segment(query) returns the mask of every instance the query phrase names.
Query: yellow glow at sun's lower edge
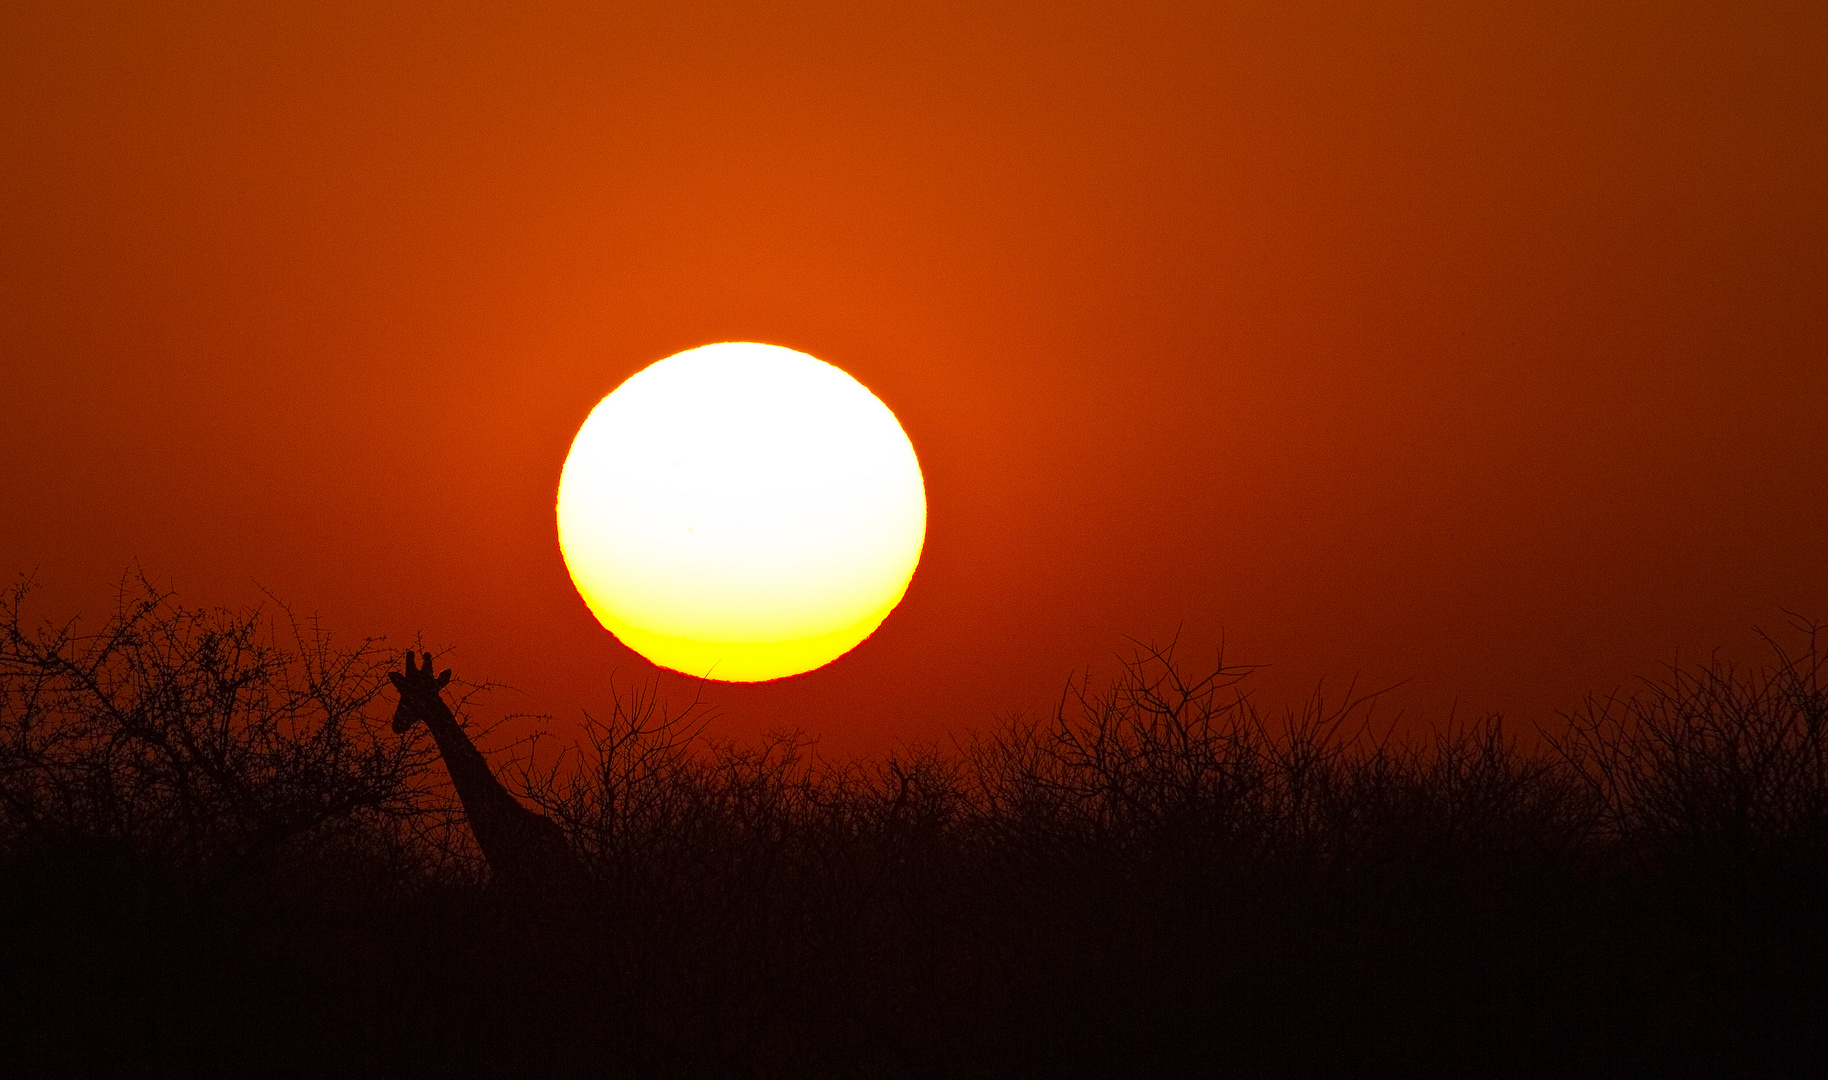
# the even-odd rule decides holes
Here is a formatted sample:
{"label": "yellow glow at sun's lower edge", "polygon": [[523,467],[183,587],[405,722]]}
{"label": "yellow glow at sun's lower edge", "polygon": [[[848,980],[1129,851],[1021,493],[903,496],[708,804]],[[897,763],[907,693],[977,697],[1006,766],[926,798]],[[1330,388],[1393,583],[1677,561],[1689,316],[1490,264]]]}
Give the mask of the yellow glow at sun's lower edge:
{"label": "yellow glow at sun's lower edge", "polygon": [[870,636],[904,597],[925,541],[925,497],[919,466],[907,437],[886,405],[841,370],[802,353],[750,342],[691,349],[640,371],[599,404],[576,436],[561,479],[557,509],[561,548],[574,585],[602,626],[651,662],[694,676],[741,682],[764,681],[812,670],[841,656]]}
{"label": "yellow glow at sun's lower edge", "polygon": [[761,682],[814,670],[844,655],[870,636],[898,604],[906,588],[878,611],[852,625],[821,636],[798,640],[766,642],[727,642],[701,641],[653,633],[631,625],[592,605],[592,612],[620,641],[655,664],[696,677],[735,682]]}

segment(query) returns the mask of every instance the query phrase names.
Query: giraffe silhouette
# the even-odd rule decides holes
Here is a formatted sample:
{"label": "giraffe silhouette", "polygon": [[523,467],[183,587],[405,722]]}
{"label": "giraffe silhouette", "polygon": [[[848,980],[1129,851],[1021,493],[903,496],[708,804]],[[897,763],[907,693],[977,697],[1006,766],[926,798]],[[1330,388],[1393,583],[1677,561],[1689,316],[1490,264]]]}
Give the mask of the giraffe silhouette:
{"label": "giraffe silhouette", "polygon": [[440,692],[453,676],[450,668],[433,677],[431,653],[424,653],[423,666],[416,666],[411,650],[407,651],[404,673],[389,672],[389,678],[401,697],[391,725],[396,733],[406,733],[415,723],[424,722],[432,734],[463,807],[473,833],[498,883],[513,891],[556,898],[575,890],[582,880],[582,870],[558,826],[548,818],[523,806],[497,779],[484,758],[442,700]]}

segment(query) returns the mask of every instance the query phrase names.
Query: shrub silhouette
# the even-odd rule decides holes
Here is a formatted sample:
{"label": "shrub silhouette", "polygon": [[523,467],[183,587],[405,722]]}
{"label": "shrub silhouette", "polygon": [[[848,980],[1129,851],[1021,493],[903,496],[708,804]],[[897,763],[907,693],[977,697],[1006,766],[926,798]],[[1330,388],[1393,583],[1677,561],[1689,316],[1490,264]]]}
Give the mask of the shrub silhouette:
{"label": "shrub silhouette", "polygon": [[283,847],[312,844],[411,818],[430,809],[414,782],[429,760],[421,745],[381,737],[384,729],[368,711],[383,683],[386,659],[373,641],[339,650],[322,629],[287,618],[283,630],[254,613],[186,609],[142,578],[120,592],[116,609],[94,633],[78,634],[76,622],[30,628],[23,620],[24,584],[0,604],[0,819],[7,842],[39,850],[113,850],[190,875],[232,875]]}
{"label": "shrub silhouette", "polygon": [[16,593],[0,633],[0,799],[4,799],[0,978],[26,1007],[4,1014],[5,1036],[40,1068],[111,1072],[96,1046],[129,1045],[128,1071],[817,1076],[1407,1072],[1781,1071],[1821,1056],[1824,941],[1822,665],[1812,625],[1763,667],[1678,666],[1633,694],[1598,698],[1527,744],[1495,717],[1398,739],[1364,694],[1269,711],[1250,697],[1247,668],[1186,666],[1170,650],[1139,649],[1108,680],[1076,679],[1045,717],[1011,719],[956,743],[834,763],[798,733],[741,745],[707,739],[701,704],[670,712],[649,683],[622,690],[564,754],[495,762],[517,792],[560,826],[589,878],[577,906],[533,906],[487,884],[419,743],[379,733],[374,697],[389,656],[367,641],[347,650],[294,621],[191,611],[142,588],[98,634],[23,627]]}
{"label": "shrub silhouette", "polygon": [[1569,717],[1566,734],[1551,740],[1600,804],[1604,836],[1649,866],[1703,875],[1708,885],[1741,899],[1754,882],[1773,874],[1821,883],[1828,843],[1828,686],[1819,624],[1795,622],[1803,647],[1792,655],[1779,641],[1766,637],[1775,662],[1763,667],[1741,667],[1717,658],[1694,668],[1670,665],[1662,679],[1647,682],[1637,694],[1590,699]]}

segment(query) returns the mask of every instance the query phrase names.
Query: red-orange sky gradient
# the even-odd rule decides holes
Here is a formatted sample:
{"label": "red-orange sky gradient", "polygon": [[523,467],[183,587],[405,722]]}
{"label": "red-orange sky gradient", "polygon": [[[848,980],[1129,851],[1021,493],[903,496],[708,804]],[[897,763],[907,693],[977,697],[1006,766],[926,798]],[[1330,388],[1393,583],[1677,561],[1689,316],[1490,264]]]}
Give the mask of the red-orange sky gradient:
{"label": "red-orange sky gradient", "polygon": [[593,405],[631,373],[677,350],[732,338],[781,344],[841,365],[895,409],[922,459],[931,509],[926,555],[905,602],[870,642],[829,668],[779,684],[710,687],[726,735],[797,725],[844,753],[933,738],[1051,703],[1070,670],[1175,630],[1196,657],[1226,635],[1232,660],[1270,662],[1265,694],[1297,693],[1320,677],[1406,683],[1389,701],[1420,720],[1499,709],[1527,725],[1685,651],[1741,646],[1789,609],[1828,614],[1828,5],[1669,3],[596,3],[87,4],[69,0],[0,13],[0,571],[37,571],[44,613],[99,612],[133,559],[193,604],[245,604],[267,589],[345,632],[451,645],[459,675],[513,683],[487,710],[552,712],[556,734],[650,668],[600,629],[570,585],[555,538],[553,496],[570,439]]}

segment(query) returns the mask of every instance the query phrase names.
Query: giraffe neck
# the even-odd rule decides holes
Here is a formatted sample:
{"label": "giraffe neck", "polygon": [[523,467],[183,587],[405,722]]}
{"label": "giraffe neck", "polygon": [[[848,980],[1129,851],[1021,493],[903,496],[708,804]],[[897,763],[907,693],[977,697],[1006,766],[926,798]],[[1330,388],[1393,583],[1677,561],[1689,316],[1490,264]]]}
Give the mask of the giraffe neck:
{"label": "giraffe neck", "polygon": [[527,812],[498,781],[483,756],[456,721],[450,709],[439,700],[423,712],[424,721],[431,732],[473,830],[486,853],[496,846],[492,825],[501,820],[503,813]]}
{"label": "giraffe neck", "polygon": [[418,712],[434,737],[479,848],[499,881],[546,896],[566,895],[581,881],[580,868],[568,848],[562,831],[548,818],[524,806],[498,781],[484,758],[441,700],[434,697]]}

